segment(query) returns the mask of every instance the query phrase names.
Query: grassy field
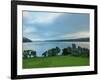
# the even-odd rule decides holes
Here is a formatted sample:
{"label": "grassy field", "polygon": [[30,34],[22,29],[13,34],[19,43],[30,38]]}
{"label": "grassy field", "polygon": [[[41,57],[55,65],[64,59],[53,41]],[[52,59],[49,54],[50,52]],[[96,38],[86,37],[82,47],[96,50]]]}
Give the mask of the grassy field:
{"label": "grassy field", "polygon": [[24,69],[29,68],[39,68],[52,67],[58,67],[71,66],[84,66],[89,65],[89,58],[84,57],[80,57],[68,56],[55,56],[53,57],[39,57],[27,59],[23,59],[23,67]]}

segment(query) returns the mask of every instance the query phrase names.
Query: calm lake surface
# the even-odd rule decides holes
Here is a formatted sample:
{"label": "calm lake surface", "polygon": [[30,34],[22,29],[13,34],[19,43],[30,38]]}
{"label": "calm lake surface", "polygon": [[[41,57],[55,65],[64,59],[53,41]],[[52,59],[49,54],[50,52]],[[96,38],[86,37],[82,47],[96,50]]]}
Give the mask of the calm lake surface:
{"label": "calm lake surface", "polygon": [[[88,48],[88,50],[90,46],[88,45],[90,45],[89,42],[69,42],[65,41],[63,42],[35,42],[23,43],[23,50],[35,50],[37,55],[38,56],[42,56],[43,53],[49,49],[53,48],[58,47],[61,49],[69,47],[72,47],[72,44],[76,44],[76,47],[81,46],[83,48]],[[62,52],[62,51],[58,54],[60,55]]]}

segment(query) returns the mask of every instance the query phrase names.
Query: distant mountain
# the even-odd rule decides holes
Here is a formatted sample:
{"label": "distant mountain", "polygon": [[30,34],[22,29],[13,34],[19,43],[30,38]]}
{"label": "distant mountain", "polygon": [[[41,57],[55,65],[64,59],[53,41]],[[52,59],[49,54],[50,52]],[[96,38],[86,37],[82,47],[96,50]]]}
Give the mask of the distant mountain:
{"label": "distant mountain", "polygon": [[75,39],[68,39],[56,40],[44,40],[47,41],[54,41],[52,42],[57,41],[76,41],[85,42],[89,42],[91,40],[88,38],[77,38]]}
{"label": "distant mountain", "polygon": [[23,42],[33,42],[31,40],[25,37],[23,37]]}
{"label": "distant mountain", "polygon": [[85,42],[89,42],[91,40],[88,38],[79,38],[75,39],[69,39],[65,41],[80,41]]}

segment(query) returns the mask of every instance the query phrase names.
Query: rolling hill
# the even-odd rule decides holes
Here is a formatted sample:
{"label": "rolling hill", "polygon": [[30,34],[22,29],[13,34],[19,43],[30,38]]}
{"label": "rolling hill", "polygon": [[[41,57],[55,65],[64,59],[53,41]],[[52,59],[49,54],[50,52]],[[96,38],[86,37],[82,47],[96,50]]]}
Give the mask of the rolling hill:
{"label": "rolling hill", "polygon": [[54,40],[45,40],[43,41],[48,41],[52,42],[61,41],[59,42],[64,41],[70,41],[68,42],[72,41],[76,41],[77,43],[77,41],[82,42],[89,42],[90,40],[90,38],[78,38],[74,39],[66,39]]}
{"label": "rolling hill", "polygon": [[33,42],[31,40],[25,37],[23,37],[23,42]]}

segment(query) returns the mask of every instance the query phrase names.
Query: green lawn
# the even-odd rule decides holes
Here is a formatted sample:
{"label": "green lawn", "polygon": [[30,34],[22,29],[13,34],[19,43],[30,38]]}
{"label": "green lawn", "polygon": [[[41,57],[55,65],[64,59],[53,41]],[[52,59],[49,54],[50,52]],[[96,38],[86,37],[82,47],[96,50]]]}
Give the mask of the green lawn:
{"label": "green lawn", "polygon": [[53,57],[39,57],[27,59],[23,59],[23,68],[39,68],[52,67],[58,67],[71,66],[84,66],[89,65],[89,58],[85,57],[81,57],[67,56],[55,56]]}

